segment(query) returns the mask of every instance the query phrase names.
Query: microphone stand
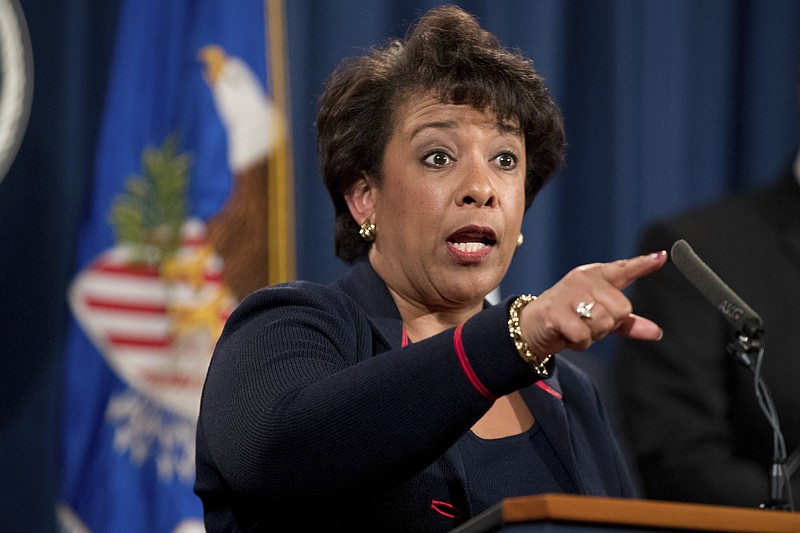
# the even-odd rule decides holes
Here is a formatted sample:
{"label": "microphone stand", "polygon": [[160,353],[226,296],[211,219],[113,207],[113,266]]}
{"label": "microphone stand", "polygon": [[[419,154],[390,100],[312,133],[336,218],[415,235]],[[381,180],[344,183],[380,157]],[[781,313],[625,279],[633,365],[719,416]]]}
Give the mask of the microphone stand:
{"label": "microphone stand", "polygon": [[769,390],[761,375],[761,366],[764,352],[763,341],[763,328],[746,327],[751,324],[745,324],[745,332],[736,332],[735,337],[726,347],[728,352],[736,357],[737,361],[753,373],[755,393],[760,407],[773,430],[773,456],[772,463],[769,473],[769,493],[766,501],[760,504],[760,508],[792,511],[794,506],[786,468],[787,456],[784,439],[780,426],[776,410]]}

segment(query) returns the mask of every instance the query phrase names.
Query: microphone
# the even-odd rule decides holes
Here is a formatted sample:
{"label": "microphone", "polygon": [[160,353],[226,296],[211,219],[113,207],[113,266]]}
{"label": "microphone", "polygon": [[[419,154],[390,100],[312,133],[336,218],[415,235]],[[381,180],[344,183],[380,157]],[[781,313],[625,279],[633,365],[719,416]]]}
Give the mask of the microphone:
{"label": "microphone", "polygon": [[699,257],[685,240],[681,239],[672,244],[671,257],[673,262],[682,273],[699,291],[736,329],[750,337],[755,336],[762,331],[763,322],[760,316],[749,306],[714,272]]}
{"label": "microphone", "polygon": [[764,351],[762,339],[763,329],[763,322],[760,316],[750,307],[704,263],[685,240],[681,239],[673,244],[671,251],[672,261],[683,274],[713,306],[717,308],[736,329],[736,339],[727,346],[727,351],[736,357],[739,362],[753,372],[756,396],[760,407],[773,430],[773,459],[769,475],[768,500],[760,505],[764,508],[794,510],[794,506],[786,466],[786,452],[785,443],[772,397],[761,375],[761,363]]}

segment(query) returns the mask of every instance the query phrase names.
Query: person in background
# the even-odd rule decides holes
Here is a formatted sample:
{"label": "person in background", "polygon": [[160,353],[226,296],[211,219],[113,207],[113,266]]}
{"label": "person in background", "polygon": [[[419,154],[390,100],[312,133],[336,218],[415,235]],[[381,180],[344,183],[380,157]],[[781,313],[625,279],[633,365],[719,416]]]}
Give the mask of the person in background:
{"label": "person in background", "polygon": [[229,320],[209,366],[198,423],[195,491],[203,501],[207,531],[267,530],[281,524],[324,527],[326,531],[447,531],[510,496],[553,492],[625,497],[636,493],[597,391],[589,377],[555,354],[565,348],[582,350],[612,332],[647,341],[660,338],[661,328],[634,313],[621,289],[666,263],[665,252],[578,267],[537,297],[514,295],[493,306],[484,299],[501,281],[521,240],[523,213],[563,160],[564,136],[561,114],[530,60],[507,50],[471,16],[457,7],[441,7],[422,17],[404,40],[389,43],[364,56],[346,60],[334,71],[320,100],[317,124],[322,173],[336,209],[336,254],[352,267],[340,281],[329,286],[299,281],[263,288],[245,299]]}
{"label": "person in background", "polygon": [[[658,343],[620,343],[613,370],[619,418],[647,498],[742,506],[759,506],[769,498],[768,480],[773,456],[773,431],[756,399],[753,374],[725,349],[734,338],[734,328],[672,264],[637,284],[630,295],[634,306],[661,324],[665,337]],[[685,239],[703,261],[764,320],[762,375],[773,397],[785,441],[791,470],[800,456],[800,417],[796,416],[800,398],[800,330],[796,311],[800,293],[800,156],[775,183],[652,224],[641,237],[641,249],[653,246],[669,249],[676,240]],[[800,494],[797,475],[792,480],[792,495]]]}

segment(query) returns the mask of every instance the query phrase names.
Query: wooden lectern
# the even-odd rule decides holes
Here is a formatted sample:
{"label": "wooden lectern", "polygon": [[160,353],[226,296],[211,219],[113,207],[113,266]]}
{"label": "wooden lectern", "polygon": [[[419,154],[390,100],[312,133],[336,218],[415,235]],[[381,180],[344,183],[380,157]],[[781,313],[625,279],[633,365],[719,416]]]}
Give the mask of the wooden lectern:
{"label": "wooden lectern", "polygon": [[698,532],[765,533],[791,532],[800,533],[800,513],[746,508],[647,500],[594,497],[574,495],[547,494],[527,497],[509,498],[453,530],[453,533],[487,533],[492,532],[515,533],[576,533],[599,532],[607,533]]}

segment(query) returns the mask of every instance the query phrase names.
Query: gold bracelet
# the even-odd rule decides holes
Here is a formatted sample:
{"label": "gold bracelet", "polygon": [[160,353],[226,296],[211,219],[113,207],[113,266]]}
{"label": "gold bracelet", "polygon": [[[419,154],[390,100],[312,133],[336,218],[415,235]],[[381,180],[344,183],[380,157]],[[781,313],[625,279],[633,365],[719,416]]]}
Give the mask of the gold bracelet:
{"label": "gold bracelet", "polygon": [[518,297],[511,305],[508,312],[508,326],[510,335],[515,345],[520,356],[539,376],[548,377],[551,371],[546,366],[552,358],[552,354],[548,354],[542,359],[531,350],[529,346],[522,338],[519,316],[520,310],[532,301],[536,300],[537,297],[529,294]]}

